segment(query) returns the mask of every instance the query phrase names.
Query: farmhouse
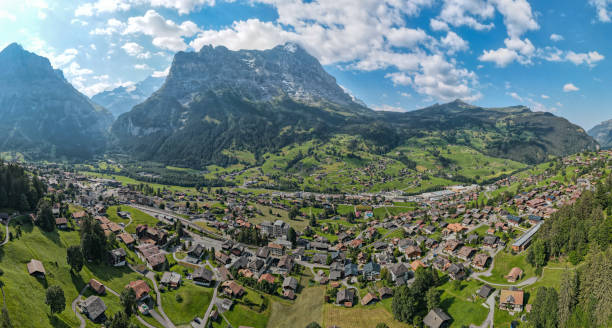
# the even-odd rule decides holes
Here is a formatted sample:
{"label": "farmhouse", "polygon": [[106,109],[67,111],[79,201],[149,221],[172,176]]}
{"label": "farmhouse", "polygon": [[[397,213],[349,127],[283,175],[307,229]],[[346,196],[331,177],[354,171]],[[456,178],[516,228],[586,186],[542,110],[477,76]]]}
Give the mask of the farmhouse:
{"label": "farmhouse", "polygon": [[44,278],[46,273],[46,272],[42,263],[43,262],[33,259],[27,264],[28,273],[33,276],[35,276],[39,278]]}
{"label": "farmhouse", "polygon": [[428,327],[432,328],[436,328],[447,327],[451,319],[451,317],[447,314],[440,308],[435,308],[430,310],[428,314],[423,319],[423,323]]}
{"label": "farmhouse", "polygon": [[106,318],[105,314],[106,306],[100,297],[96,296],[90,296],[82,302],[81,307],[84,313],[91,321],[96,322],[103,322]]}
{"label": "farmhouse", "polygon": [[523,310],[524,291],[515,289],[514,287],[509,290],[502,290],[499,301],[500,303],[499,308],[505,310],[511,311],[515,311],[519,312]]}

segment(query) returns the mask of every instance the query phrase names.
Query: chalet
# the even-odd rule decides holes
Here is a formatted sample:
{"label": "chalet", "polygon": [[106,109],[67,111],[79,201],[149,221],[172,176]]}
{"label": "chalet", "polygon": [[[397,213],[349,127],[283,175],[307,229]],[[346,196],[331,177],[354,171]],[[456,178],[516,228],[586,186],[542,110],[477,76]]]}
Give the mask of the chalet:
{"label": "chalet", "polygon": [[444,328],[450,326],[451,317],[447,314],[440,308],[435,308],[430,310],[427,315],[423,319],[423,324],[428,327],[433,328]]}
{"label": "chalet", "polygon": [[457,252],[457,257],[461,259],[467,261],[470,257],[471,259],[472,255],[476,252],[476,249],[473,248],[468,246],[462,246]]}
{"label": "chalet", "polygon": [[118,248],[110,251],[110,264],[117,267],[118,266],[122,266],[126,265],[126,258],[127,254],[125,250],[122,248]]}
{"label": "chalet", "polygon": [[62,230],[66,230],[68,227],[68,221],[66,218],[62,217],[55,219],[55,224],[57,228],[58,229]]}
{"label": "chalet", "polygon": [[165,254],[156,246],[152,244],[143,244],[136,247],[136,252],[139,257],[143,260],[147,262],[147,267],[152,270],[161,271],[166,268],[167,260]]}
{"label": "chalet", "polygon": [[496,248],[498,243],[499,239],[497,236],[493,235],[486,235],[483,239],[483,246],[492,248]]}
{"label": "chalet", "polygon": [[27,263],[27,269],[29,274],[38,278],[44,278],[46,274],[46,272],[42,263],[43,262],[33,259],[31,259],[31,261]]}
{"label": "chalet", "polygon": [[91,288],[96,294],[101,295],[105,294],[106,290],[104,285],[102,283],[95,279],[91,279],[88,284],[89,288]]}
{"label": "chalet", "polygon": [[135,240],[133,236],[130,234],[123,232],[125,233],[121,233],[117,236],[119,240],[123,242],[128,248],[132,248],[135,244]]}
{"label": "chalet", "polygon": [[244,293],[245,292],[243,287],[238,284],[234,281],[226,281],[221,284],[221,286],[223,293],[231,297],[241,297]]}
{"label": "chalet", "polygon": [[532,225],[536,225],[542,222],[543,221],[542,217],[535,215],[530,215],[528,216],[528,220]]}
{"label": "chalet", "polygon": [[503,310],[513,311],[520,312],[523,310],[524,300],[524,291],[512,288],[508,290],[502,290],[500,295],[499,302],[499,308]]}
{"label": "chalet", "polygon": [[217,270],[219,278],[221,281],[232,280],[233,278],[233,276],[231,272],[224,266],[220,266]]}
{"label": "chalet", "polygon": [[393,291],[391,288],[387,287],[382,287],[378,290],[379,296],[379,297],[381,300],[385,298],[392,297],[393,295]]}
{"label": "chalet", "polygon": [[359,274],[358,271],[358,267],[356,264],[352,263],[347,263],[344,267],[344,276],[348,277],[352,276],[356,276]]}
{"label": "chalet", "polygon": [[474,256],[474,258],[471,264],[475,268],[483,270],[488,266],[491,259],[489,255],[485,253],[479,253]]}
{"label": "chalet", "polygon": [[523,270],[517,267],[513,267],[505,278],[507,279],[507,281],[512,283],[517,281],[520,280],[523,274]]}
{"label": "chalet", "polygon": [[421,251],[420,247],[416,246],[408,246],[405,251],[406,257],[406,259],[411,260],[419,258],[421,255]]}
{"label": "chalet", "polygon": [[72,214],[73,219],[78,223],[86,217],[87,217],[87,213],[84,211],[80,211]]}
{"label": "chalet", "polygon": [[298,280],[293,277],[286,277],[284,280],[282,285],[283,291],[290,290],[294,292],[297,290],[298,286]]}
{"label": "chalet", "polygon": [[147,299],[150,295],[151,290],[149,286],[145,281],[141,280],[137,280],[129,283],[126,287],[126,288],[130,288],[134,290],[136,297],[137,301],[141,301]]}
{"label": "chalet", "polygon": [[8,213],[2,212],[4,213],[0,213],[0,221],[4,222],[5,224],[9,219],[10,217]]}
{"label": "chalet", "polygon": [[361,299],[361,304],[365,306],[373,303],[379,300],[375,293],[369,292]]}
{"label": "chalet", "polygon": [[427,266],[424,263],[419,260],[414,260],[416,261],[411,262],[410,267],[411,265],[412,270],[416,272],[418,269],[419,268],[424,268]]}
{"label": "chalet", "polygon": [[219,251],[215,251],[215,260],[220,263],[225,265],[226,264],[230,263],[231,261],[230,257],[224,253],[223,253]]}
{"label": "chalet", "polygon": [[460,280],[464,279],[467,275],[467,274],[463,265],[464,264],[458,263],[453,263],[448,267],[447,272],[448,273],[450,278],[454,280]]}
{"label": "chalet", "polygon": [[84,314],[93,322],[104,322],[106,319],[105,312],[107,308],[103,301],[100,297],[96,296],[90,296],[81,303],[81,308]]}
{"label": "chalet", "polygon": [[444,271],[450,266],[451,262],[446,258],[442,256],[437,256],[433,261],[433,267],[437,269],[437,270]]}
{"label": "chalet", "polygon": [[486,284],[485,284],[481,286],[477,292],[477,295],[482,298],[488,298],[491,293],[494,289],[494,288]]}
{"label": "chalet", "polygon": [[372,262],[368,262],[370,263],[365,264],[363,268],[363,275],[366,279],[367,280],[375,280],[380,274],[380,266],[378,263]]}
{"label": "chalet", "polygon": [[188,253],[189,256],[194,258],[197,259],[201,259],[205,252],[206,252],[206,248],[202,245],[200,244],[196,244]]}
{"label": "chalet", "polygon": [[278,273],[283,274],[291,272],[293,268],[294,264],[293,257],[289,256],[290,255],[288,255],[282,256],[277,265],[277,269]]}
{"label": "chalet", "polygon": [[169,288],[177,288],[180,286],[182,278],[180,274],[179,273],[166,271],[163,274],[160,281],[161,284],[168,287]]}
{"label": "chalet", "polygon": [[397,282],[398,279],[403,278],[405,280],[409,279],[410,271],[406,265],[402,263],[396,263],[389,266],[388,270],[391,276],[392,280],[392,281]]}
{"label": "chalet", "polygon": [[451,240],[447,240],[444,247],[444,252],[450,255],[454,255],[454,253],[462,244],[461,242],[455,239],[449,239]]}
{"label": "chalet", "polygon": [[313,255],[311,261],[312,263],[321,264],[326,264],[327,258],[326,254],[317,253]]}
{"label": "chalet", "polygon": [[141,242],[145,243],[149,243],[157,245],[163,245],[167,243],[168,234],[165,230],[159,229],[152,227],[147,226],[149,225],[138,225],[136,228],[136,234]]}
{"label": "chalet", "polygon": [[213,272],[203,267],[198,267],[192,272],[191,277],[195,284],[204,286],[209,287],[213,281]]}
{"label": "chalet", "polygon": [[346,307],[352,307],[353,305],[354,300],[355,296],[355,290],[353,289],[342,289],[337,292],[336,299],[336,304],[340,305],[344,305]]}

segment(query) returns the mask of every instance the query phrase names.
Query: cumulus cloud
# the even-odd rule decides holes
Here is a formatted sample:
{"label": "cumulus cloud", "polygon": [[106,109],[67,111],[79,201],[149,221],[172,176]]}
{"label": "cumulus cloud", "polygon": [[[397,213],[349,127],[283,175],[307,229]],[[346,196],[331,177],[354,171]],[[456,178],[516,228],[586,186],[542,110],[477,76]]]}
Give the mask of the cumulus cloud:
{"label": "cumulus cloud", "polygon": [[554,34],[554,33],[550,35],[550,40],[555,41],[553,42],[558,42],[564,40],[564,37],[562,35],[556,34]]}
{"label": "cumulus cloud", "polygon": [[168,76],[170,69],[170,67],[167,67],[165,70],[161,71],[156,71],[151,75],[154,77],[164,77]]}
{"label": "cumulus cloud", "polygon": [[522,102],[523,100],[524,99],[515,92],[511,92],[506,94],[508,94],[508,95],[517,100]]}
{"label": "cumulus cloud", "polygon": [[594,64],[604,59],[604,56],[600,54],[596,51],[585,53],[576,53],[570,50],[566,55],[566,59],[571,62],[577,65],[585,64],[589,66],[594,66]]}
{"label": "cumulus cloud", "polygon": [[543,94],[541,96],[542,99],[548,99],[551,97],[547,96],[549,95]]}
{"label": "cumulus cloud", "polygon": [[505,48],[500,48],[496,50],[484,50],[482,55],[478,58],[480,61],[491,62],[495,63],[497,67],[505,67],[517,59],[518,55],[516,51]]}
{"label": "cumulus cloud", "polygon": [[512,39],[517,39],[526,32],[530,30],[535,30],[539,29],[539,25],[535,20],[529,2],[526,0],[491,0],[496,6],[498,11],[502,14],[505,26],[506,26],[508,36]]}
{"label": "cumulus cloud", "polygon": [[114,18],[110,18],[107,22],[105,27],[99,27],[92,30],[90,32],[91,35],[111,35],[116,33],[120,33],[125,27],[125,23],[122,22]]}
{"label": "cumulus cloud", "polygon": [[150,70],[151,68],[146,64],[138,64],[134,65],[134,67],[136,70]]}
{"label": "cumulus cloud", "polygon": [[73,48],[69,48],[60,54],[56,56],[53,56],[49,58],[54,67],[62,67],[66,65],[72,61],[79,54],[78,50]]}
{"label": "cumulus cloud", "polygon": [[153,37],[152,43],[156,46],[160,48],[172,51],[183,51],[187,49],[187,45],[182,37],[191,37],[200,31],[196,24],[190,21],[186,21],[180,24],[178,24],[171,20],[167,20],[162,16],[153,10],[148,10],[144,16],[129,17],[125,30],[121,33],[126,34],[143,34]]}
{"label": "cumulus cloud", "polygon": [[97,0],[99,1],[90,2],[79,5],[75,11],[75,16],[92,16],[107,13],[111,13],[123,11],[127,11],[136,6],[160,7],[177,10],[179,14],[188,14],[191,12],[204,6],[215,6],[215,0]]}
{"label": "cumulus cloud", "polygon": [[612,0],[589,0],[589,4],[595,8],[596,10],[598,20],[601,22],[607,23],[611,21],[610,12],[609,6],[612,4]]}
{"label": "cumulus cloud", "polygon": [[568,83],[563,86],[563,91],[566,92],[572,92],[579,91],[579,88],[577,87],[572,83]]}
{"label": "cumulus cloud", "polygon": [[16,16],[7,11],[3,10],[0,10],[0,20],[5,19],[12,21],[16,21]]}
{"label": "cumulus cloud", "polygon": [[[190,44],[192,48],[198,50],[205,45],[222,45],[232,50],[245,49],[268,49],[280,44],[290,41],[298,43],[325,65],[337,64],[345,68],[368,71],[394,67],[398,71],[386,75],[397,85],[411,85],[419,92],[440,99],[448,99],[449,94],[463,98],[475,97],[474,88],[477,79],[475,75],[447,57],[458,51],[467,50],[468,44],[457,33],[450,31],[439,40],[430,36],[423,30],[406,25],[406,16],[416,16],[422,8],[432,5],[434,0],[361,0],[357,6],[353,0],[321,1],[252,0],[271,5],[277,9],[278,17],[277,22],[265,22],[255,19],[234,22],[231,26],[216,30],[202,30]],[[429,22],[436,30],[448,30],[448,23],[440,18]],[[441,69],[455,74],[448,79],[429,67],[430,63],[442,65]],[[415,82],[418,76],[419,82]]]}
{"label": "cumulus cloud", "polygon": [[491,30],[494,26],[493,22],[485,23],[482,21],[494,18],[495,8],[490,2],[483,0],[445,0],[440,14],[439,19],[455,27],[463,26],[467,26],[477,30]]}
{"label": "cumulus cloud", "polygon": [[143,47],[140,45],[136,43],[132,42],[129,42],[124,44],[121,48],[130,56],[136,57],[140,59],[147,59],[151,57],[151,56],[150,52],[145,52]]}
{"label": "cumulus cloud", "polygon": [[437,31],[444,31],[449,30],[449,27],[447,23],[443,21],[436,19],[432,18],[431,20],[430,18],[430,26],[432,30]]}

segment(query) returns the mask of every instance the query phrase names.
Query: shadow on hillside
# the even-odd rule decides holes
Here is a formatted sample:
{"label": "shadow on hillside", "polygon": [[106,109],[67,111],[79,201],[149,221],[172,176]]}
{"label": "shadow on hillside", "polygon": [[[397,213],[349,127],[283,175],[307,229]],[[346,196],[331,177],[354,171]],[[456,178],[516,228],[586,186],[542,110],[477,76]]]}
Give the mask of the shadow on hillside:
{"label": "shadow on hillside", "polygon": [[70,328],[70,326],[62,320],[60,319],[55,315],[53,315],[47,314],[47,316],[51,325],[56,328]]}
{"label": "shadow on hillside", "polygon": [[440,308],[444,309],[446,312],[454,302],[455,301],[455,297],[450,297],[446,299],[445,299],[440,302]]}
{"label": "shadow on hillside", "polygon": [[63,246],[62,242],[61,241],[60,236],[57,230],[54,230],[50,232],[47,232],[43,230],[41,230],[41,233],[55,244],[59,246]]}
{"label": "shadow on hillside", "polygon": [[124,275],[130,274],[133,272],[127,266],[118,268],[103,264],[86,263],[87,268],[91,271],[94,276],[103,281],[108,281],[113,279],[120,278]]}
{"label": "shadow on hillside", "polygon": [[71,271],[70,274],[72,282],[76,289],[77,293],[81,293],[79,292],[85,287],[86,283],[80,274],[75,274],[75,273]]}

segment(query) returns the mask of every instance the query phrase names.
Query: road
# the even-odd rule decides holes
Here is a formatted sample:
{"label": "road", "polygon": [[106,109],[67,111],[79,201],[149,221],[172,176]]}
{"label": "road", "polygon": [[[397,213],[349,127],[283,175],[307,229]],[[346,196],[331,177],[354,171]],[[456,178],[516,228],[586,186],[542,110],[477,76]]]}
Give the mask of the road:
{"label": "road", "polygon": [[187,229],[184,231],[189,234],[196,243],[201,243],[208,247],[212,247],[216,249],[221,249],[224,242],[223,237],[212,233],[195,224],[190,221],[175,214],[171,212],[165,211],[150,207],[139,205],[130,205],[130,206],[156,218],[161,221],[168,223],[173,223],[166,218],[171,218],[175,220],[180,220],[184,225],[206,234],[212,235],[221,239],[221,240],[216,239],[208,237],[193,233]]}
{"label": "road", "polygon": [[80,328],[85,328],[86,326],[86,322],[79,311],[77,311],[76,306],[79,300],[82,296],[85,291],[87,290],[88,286],[87,284],[80,292],[78,296],[74,299],[71,305],[72,310],[80,321]]}
{"label": "road", "polygon": [[483,323],[479,326],[474,325],[470,325],[470,328],[493,328],[494,319],[494,315],[496,303],[495,298],[499,292],[497,289],[496,291],[491,294],[487,299],[485,303],[488,306],[489,310],[487,317]]}
{"label": "road", "polygon": [[1,246],[5,245],[9,240],[9,224],[12,219],[10,216],[6,223],[5,228],[6,229],[5,234],[5,238],[4,240],[0,245]]}

